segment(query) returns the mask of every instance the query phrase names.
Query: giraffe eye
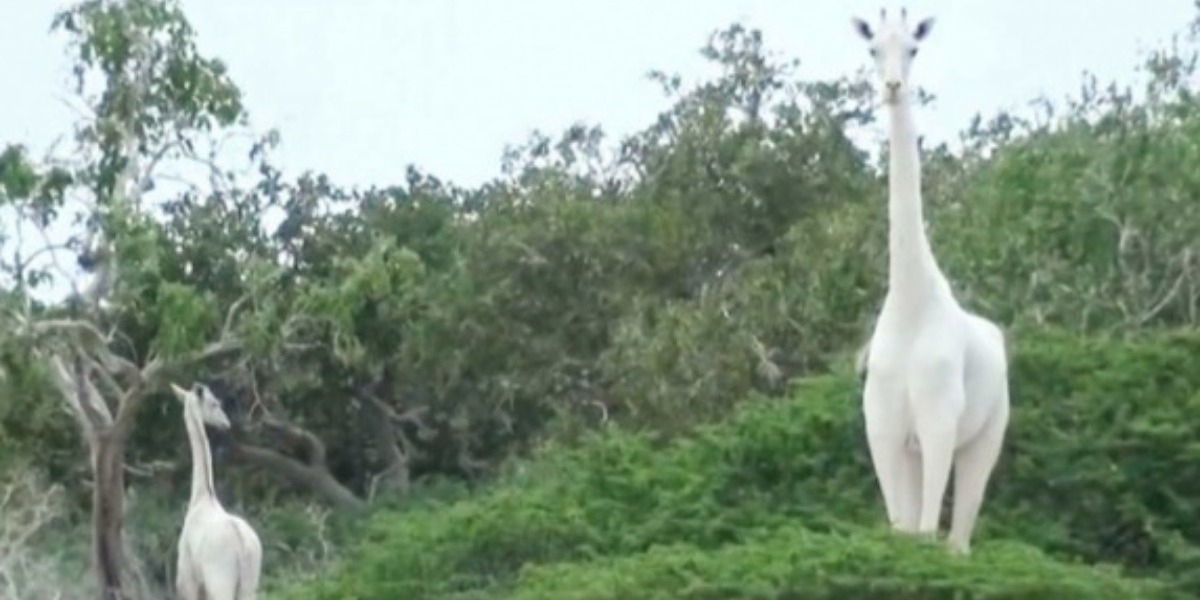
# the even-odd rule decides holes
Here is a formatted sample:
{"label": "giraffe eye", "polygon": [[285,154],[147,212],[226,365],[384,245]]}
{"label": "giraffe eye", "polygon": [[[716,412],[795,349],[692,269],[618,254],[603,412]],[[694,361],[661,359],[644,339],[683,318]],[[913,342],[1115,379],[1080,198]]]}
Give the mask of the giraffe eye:
{"label": "giraffe eye", "polygon": [[878,53],[877,49],[875,48],[870,48],[869,52],[871,57],[877,57]]}
{"label": "giraffe eye", "polygon": [[916,56],[918,52],[918,48],[914,47],[909,50],[909,54],[911,58]]}

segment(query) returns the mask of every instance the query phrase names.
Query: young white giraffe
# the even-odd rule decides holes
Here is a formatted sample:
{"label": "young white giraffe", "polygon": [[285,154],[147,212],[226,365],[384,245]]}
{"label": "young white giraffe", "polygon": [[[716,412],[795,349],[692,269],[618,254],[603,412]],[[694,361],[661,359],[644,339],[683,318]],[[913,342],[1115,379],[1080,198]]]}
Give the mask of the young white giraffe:
{"label": "young white giraffe", "polygon": [[171,384],[171,389],[183,404],[184,419],[190,443],[193,467],[190,499],[178,546],[176,589],[183,600],[252,600],[256,598],[261,573],[262,551],[260,540],[253,529],[245,520],[226,511],[216,496],[213,480],[210,449],[204,426],[208,424],[221,429],[229,429],[230,423],[218,400],[207,387],[197,383],[190,391]]}
{"label": "young white giraffe", "polygon": [[925,231],[920,184],[920,162],[910,99],[909,72],[920,41],[929,34],[934,20],[926,18],[910,28],[905,10],[891,17],[882,9],[877,30],[858,17],[852,21],[858,33],[870,43],[890,121],[890,160],[888,177],[889,269],[887,293],[867,350],[863,406],[869,448],[889,520],[897,530],[935,536],[952,465],[954,473],[954,502],[948,542],[953,551],[966,554],[989,479],[1000,453],[1009,418],[1009,401],[1006,348],[1002,332],[995,324],[962,308],[937,263]]}

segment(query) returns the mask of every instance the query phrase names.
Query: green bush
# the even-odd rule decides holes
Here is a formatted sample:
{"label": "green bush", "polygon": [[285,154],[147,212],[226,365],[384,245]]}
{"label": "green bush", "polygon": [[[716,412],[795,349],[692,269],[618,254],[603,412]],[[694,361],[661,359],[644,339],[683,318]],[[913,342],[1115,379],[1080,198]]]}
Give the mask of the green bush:
{"label": "green bush", "polygon": [[1200,533],[1194,525],[1200,521],[1200,449],[1196,442],[1195,414],[1200,413],[1200,336],[1193,332],[1148,334],[1135,337],[1098,336],[1082,338],[1066,333],[1018,333],[1012,379],[1014,410],[1007,447],[984,510],[997,532],[1033,543],[1057,554],[1080,556],[1088,560],[1116,561],[1140,572],[1168,571],[1190,579],[1190,587],[1200,592],[1200,557],[1195,556]]}
{"label": "green bush", "polygon": [[726,546],[708,553],[685,545],[656,548],[644,554],[604,559],[591,563],[527,568],[516,587],[483,597],[512,600],[636,600],[646,598],[681,599],[832,600],[915,599],[1126,600],[1183,597],[1158,583],[1125,579],[1112,571],[1050,561],[1042,553],[1020,544],[994,544],[983,549],[968,560],[952,556],[939,547],[877,531],[862,531],[849,536],[816,533],[792,526],[753,543]]}
{"label": "green bush", "polygon": [[[941,548],[920,551],[863,528],[882,521],[882,513],[862,434],[857,378],[847,372],[799,381],[791,400],[750,399],[728,420],[663,443],[646,434],[611,431],[592,437],[576,448],[546,446],[537,461],[519,466],[492,490],[456,503],[380,515],[361,544],[328,579],[287,596],[299,599],[442,598],[460,594],[521,598],[618,598],[644,588],[647,597],[910,598],[1166,597],[1147,584],[1129,582],[1071,562],[1112,562],[1137,573],[1200,590],[1195,577],[1198,508],[1200,465],[1190,423],[1200,388],[1200,336],[1172,334],[1126,339],[1017,332],[1013,372],[1014,415],[1006,452],[995,476],[976,536],[977,553],[967,561],[952,562]],[[703,576],[693,587],[673,584],[682,565]],[[587,586],[556,587],[559,581],[591,581]],[[620,581],[620,586],[602,589],[602,581]],[[782,558],[765,559],[780,548]]]}

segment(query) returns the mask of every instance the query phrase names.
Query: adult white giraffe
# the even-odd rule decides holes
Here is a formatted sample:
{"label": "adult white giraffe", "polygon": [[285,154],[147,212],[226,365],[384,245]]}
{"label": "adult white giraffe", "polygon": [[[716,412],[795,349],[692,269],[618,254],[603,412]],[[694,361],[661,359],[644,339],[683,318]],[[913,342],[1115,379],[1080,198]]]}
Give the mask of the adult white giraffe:
{"label": "adult white giraffe", "polygon": [[909,71],[920,41],[930,33],[934,19],[925,19],[910,27],[905,10],[890,16],[882,9],[877,30],[861,19],[852,19],[856,30],[868,42],[882,85],[882,94],[890,120],[890,160],[888,176],[889,266],[887,293],[867,350],[863,405],[868,445],[890,522],[896,530],[936,536],[942,504],[952,466],[954,473],[954,504],[948,542],[953,551],[966,554],[989,479],[1001,451],[1009,417],[1007,358],[1003,332],[992,322],[965,310],[958,302],[929,245],[922,210],[920,163],[910,98]]}
{"label": "adult white giraffe", "polygon": [[210,449],[204,426],[208,424],[221,429],[229,429],[230,423],[218,400],[205,385],[197,384],[189,391],[171,383],[171,389],[183,404],[184,419],[190,443],[192,459],[192,474],[191,495],[179,542],[176,581],[177,593],[185,600],[252,600],[256,598],[261,573],[262,551],[261,542],[253,529],[245,520],[226,511],[217,498],[213,481]]}

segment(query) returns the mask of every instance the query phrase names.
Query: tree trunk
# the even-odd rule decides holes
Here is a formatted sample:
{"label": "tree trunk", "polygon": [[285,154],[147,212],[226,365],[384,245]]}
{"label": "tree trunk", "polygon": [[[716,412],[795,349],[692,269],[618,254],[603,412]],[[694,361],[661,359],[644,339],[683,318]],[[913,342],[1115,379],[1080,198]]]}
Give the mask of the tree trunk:
{"label": "tree trunk", "polygon": [[128,600],[132,598],[125,586],[122,576],[125,566],[123,535],[124,489],[124,441],[109,427],[107,431],[98,432],[93,450],[93,546],[94,560],[103,592],[101,600]]}

